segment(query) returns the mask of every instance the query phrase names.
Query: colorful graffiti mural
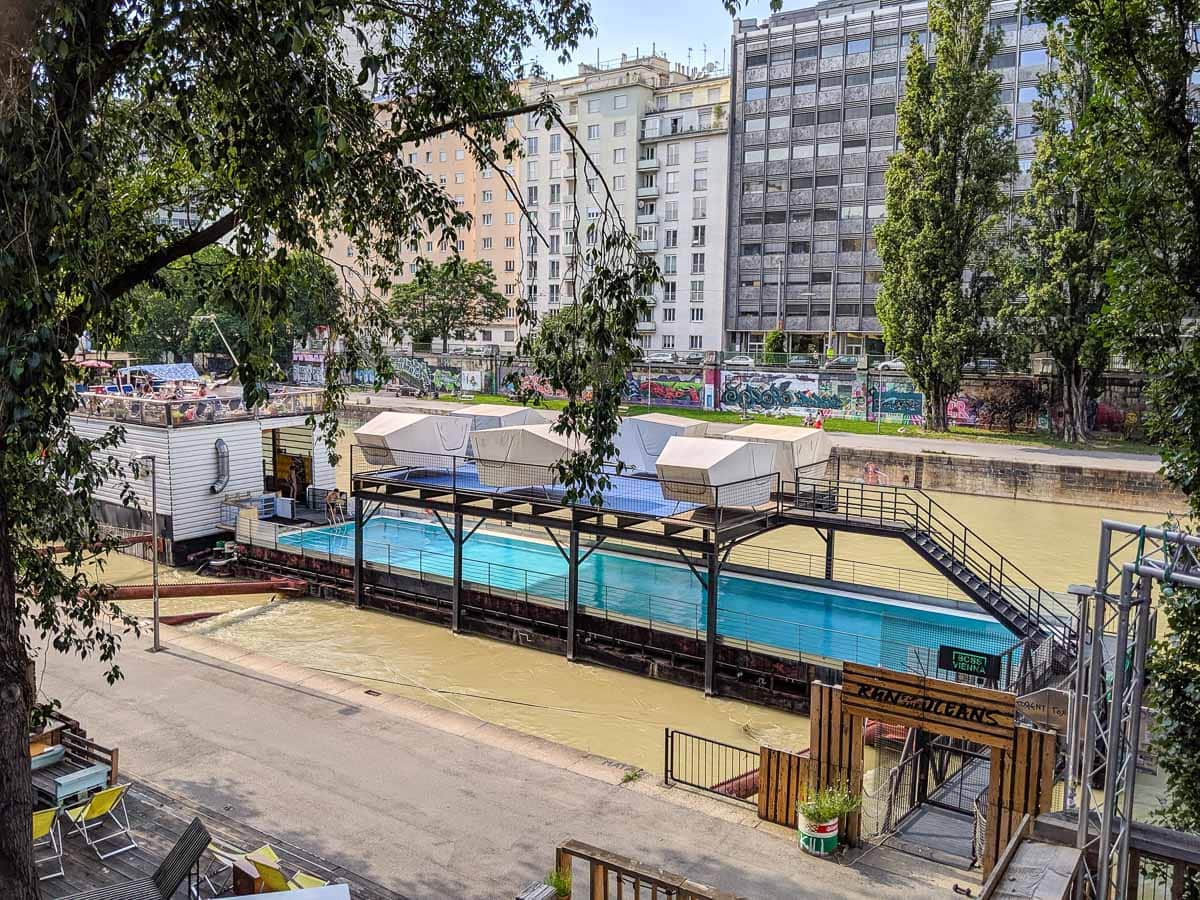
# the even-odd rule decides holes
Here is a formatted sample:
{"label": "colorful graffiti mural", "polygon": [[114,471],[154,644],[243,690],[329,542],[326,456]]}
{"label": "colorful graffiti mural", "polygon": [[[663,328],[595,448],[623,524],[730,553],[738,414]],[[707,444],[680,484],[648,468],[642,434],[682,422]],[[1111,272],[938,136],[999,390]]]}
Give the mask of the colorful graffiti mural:
{"label": "colorful graffiti mural", "polygon": [[887,379],[865,379],[854,373],[794,373],[724,370],[721,377],[720,406],[722,410],[791,415],[809,418],[828,417],[874,420],[915,425],[923,424],[924,398],[907,380]]}
{"label": "colorful graffiti mural", "polygon": [[625,391],[629,402],[655,406],[668,406],[700,409],[703,405],[704,387],[704,374],[702,370],[688,371],[651,371],[628,373]]}

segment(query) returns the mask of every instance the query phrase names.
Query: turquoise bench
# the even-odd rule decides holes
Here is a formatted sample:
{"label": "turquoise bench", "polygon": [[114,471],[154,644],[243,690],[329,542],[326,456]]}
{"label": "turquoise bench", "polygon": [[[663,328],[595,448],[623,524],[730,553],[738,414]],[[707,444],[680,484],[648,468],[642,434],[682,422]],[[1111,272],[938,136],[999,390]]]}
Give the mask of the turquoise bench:
{"label": "turquoise bench", "polygon": [[54,765],[62,760],[65,754],[65,747],[60,744],[53,746],[31,758],[31,770],[36,771]]}
{"label": "turquoise bench", "polygon": [[108,786],[110,767],[103,764],[95,764],[84,768],[78,769],[53,777],[52,781],[43,781],[35,779],[36,785],[44,792],[51,795],[56,803],[60,804],[72,799],[82,799],[90,792]]}

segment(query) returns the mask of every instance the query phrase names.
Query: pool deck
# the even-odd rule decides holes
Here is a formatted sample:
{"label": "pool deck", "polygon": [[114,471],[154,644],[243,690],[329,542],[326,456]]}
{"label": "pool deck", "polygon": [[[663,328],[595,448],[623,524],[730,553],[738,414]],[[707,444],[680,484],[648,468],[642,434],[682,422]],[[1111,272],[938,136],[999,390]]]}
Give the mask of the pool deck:
{"label": "pool deck", "polygon": [[624,783],[628,766],[401,697],[368,695],[361,684],[324,675],[176,629],[164,628],[165,653],[150,654],[144,640],[127,640],[119,659],[127,678],[110,689],[95,662],[56,656],[46,666],[44,688],[98,737],[121,748],[122,768],[169,792],[354,872],[392,892],[411,897],[505,897],[546,873],[556,845],[570,837],[667,868],[749,898],[905,898],[948,893],[953,882],[978,884],[971,876],[885,848],[870,849],[842,865],[801,855],[791,832],[758,821],[751,810],[659,784],[652,775]]}

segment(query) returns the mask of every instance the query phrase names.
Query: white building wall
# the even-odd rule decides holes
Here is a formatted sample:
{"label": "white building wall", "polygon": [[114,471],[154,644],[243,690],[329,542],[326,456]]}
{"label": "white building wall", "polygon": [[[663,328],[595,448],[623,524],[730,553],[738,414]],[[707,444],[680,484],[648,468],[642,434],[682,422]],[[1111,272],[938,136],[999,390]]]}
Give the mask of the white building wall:
{"label": "white building wall", "polygon": [[[172,498],[173,540],[178,541],[217,533],[217,525],[222,497],[226,494],[245,492],[259,492],[263,491],[261,433],[258,421],[249,421],[164,429],[169,431],[169,464]],[[215,443],[218,438],[225,440],[229,453],[229,481],[219,493],[213,493],[211,487],[217,479],[217,459]]]}
{"label": "white building wall", "polygon": [[[169,429],[165,428],[126,424],[124,441],[110,450],[93,452],[93,458],[104,463],[110,456],[119,461],[125,470],[125,479],[112,477],[105,480],[94,492],[95,499],[118,506],[122,505],[127,482],[142,509],[148,523],[151,506],[151,483],[149,477],[133,480],[129,471],[130,459],[153,455],[158,462],[157,481],[160,515],[171,515],[171,481],[167,461],[169,457]],[[72,427],[76,434],[87,440],[95,440],[103,436],[115,423],[110,419],[73,415],[71,419]]]}

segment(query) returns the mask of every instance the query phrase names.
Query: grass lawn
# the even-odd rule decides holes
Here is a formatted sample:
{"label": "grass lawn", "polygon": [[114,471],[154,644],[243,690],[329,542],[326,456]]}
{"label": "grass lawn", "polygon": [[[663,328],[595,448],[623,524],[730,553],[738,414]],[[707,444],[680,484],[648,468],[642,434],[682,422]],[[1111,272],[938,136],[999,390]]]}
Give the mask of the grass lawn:
{"label": "grass lawn", "polygon": [[[956,426],[946,433],[929,432],[912,426],[847,419],[825,419],[824,427],[827,431],[935,439],[964,440],[988,443],[1040,446],[1068,449],[1092,450],[1139,454],[1157,454],[1157,448],[1146,443],[1124,440],[1119,437],[1100,437],[1083,444],[1068,444],[1049,434],[1039,433],[1010,433],[966,426]],[[627,409],[628,416],[657,411],[699,420],[742,424],[741,413],[656,406],[630,405]],[[764,415],[752,415],[747,421],[785,425],[804,426],[804,417],[794,416],[777,417]],[[474,402],[520,405],[506,396],[478,394]],[[544,400],[541,408],[553,410],[563,408],[565,400]]]}

